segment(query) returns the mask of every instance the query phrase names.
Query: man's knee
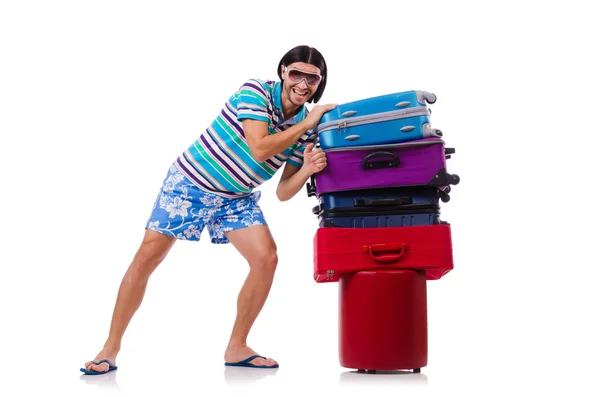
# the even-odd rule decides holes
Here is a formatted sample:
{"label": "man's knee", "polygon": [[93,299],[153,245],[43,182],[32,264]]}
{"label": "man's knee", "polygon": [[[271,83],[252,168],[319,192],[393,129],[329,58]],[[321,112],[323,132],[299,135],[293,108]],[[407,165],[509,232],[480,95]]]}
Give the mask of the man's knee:
{"label": "man's knee", "polygon": [[251,268],[258,270],[269,271],[274,272],[277,266],[278,261],[278,257],[277,252],[275,247],[271,247],[258,252],[249,262]]}
{"label": "man's knee", "polygon": [[156,244],[143,242],[134,258],[133,262],[131,266],[135,276],[145,277],[149,277],[162,261],[166,254],[165,250],[161,249]]}

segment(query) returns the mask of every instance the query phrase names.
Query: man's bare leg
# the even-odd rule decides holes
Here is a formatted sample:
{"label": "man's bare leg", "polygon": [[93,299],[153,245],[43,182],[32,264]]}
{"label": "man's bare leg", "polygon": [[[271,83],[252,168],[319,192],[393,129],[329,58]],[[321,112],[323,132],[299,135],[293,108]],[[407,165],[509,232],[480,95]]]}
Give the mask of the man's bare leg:
{"label": "man's bare leg", "polygon": [[[238,296],[237,305],[237,314],[228,346],[225,351],[224,358],[226,362],[238,362],[258,353],[246,345],[248,335],[253,324],[264,305],[269,293],[273,280],[277,263],[277,257],[276,246],[268,227],[264,225],[258,225],[229,232],[226,236],[248,262],[250,266],[249,273]],[[258,358],[251,361],[252,364],[260,366],[272,366],[278,363],[274,360]]]}
{"label": "man's bare leg", "polygon": [[[124,276],[120,286],[113,314],[108,338],[103,348],[93,361],[108,359],[116,366],[116,358],[120,350],[122,339],[126,329],[135,313],[140,306],[144,296],[149,277],[166,256],[177,239],[152,230],[146,230],[143,240],[133,260]],[[110,367],[106,362],[96,366],[90,361],[85,364],[86,369],[105,373]]]}

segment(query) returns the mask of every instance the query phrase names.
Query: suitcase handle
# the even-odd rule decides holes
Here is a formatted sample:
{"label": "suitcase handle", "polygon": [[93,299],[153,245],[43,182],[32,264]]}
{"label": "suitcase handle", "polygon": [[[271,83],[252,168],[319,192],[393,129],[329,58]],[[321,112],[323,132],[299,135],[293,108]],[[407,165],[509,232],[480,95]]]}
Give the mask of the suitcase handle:
{"label": "suitcase handle", "polygon": [[[399,167],[400,162],[398,156],[393,153],[389,152],[382,151],[378,151],[370,154],[365,157],[362,161],[362,168],[366,170],[385,168]],[[369,161],[375,158],[381,158],[384,160],[376,161]]]}
{"label": "suitcase handle", "polygon": [[390,198],[376,199],[354,199],[354,207],[358,207],[385,206],[395,206],[412,204],[412,197],[407,197]]}
{"label": "suitcase handle", "polygon": [[[368,246],[364,246],[365,249],[369,254],[371,258],[378,262],[385,263],[396,262],[403,254],[405,250],[405,243],[386,243],[384,244],[375,244]],[[391,251],[397,251],[400,250],[400,252],[395,254],[385,255],[376,255],[376,253]]]}

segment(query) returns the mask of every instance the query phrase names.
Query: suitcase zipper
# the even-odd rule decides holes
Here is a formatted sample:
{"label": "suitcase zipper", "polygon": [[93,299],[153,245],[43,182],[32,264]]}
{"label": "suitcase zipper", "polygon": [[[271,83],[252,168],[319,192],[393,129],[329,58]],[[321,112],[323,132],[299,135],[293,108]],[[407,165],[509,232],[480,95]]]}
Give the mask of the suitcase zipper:
{"label": "suitcase zipper", "polygon": [[325,149],[322,151],[329,152],[339,151],[358,150],[379,150],[383,149],[388,150],[397,148],[401,148],[419,146],[423,146],[435,144],[440,144],[444,145],[446,143],[440,139],[439,140],[419,141],[411,141],[402,143],[394,144],[366,145],[368,146],[358,146],[338,147],[329,149]]}
{"label": "suitcase zipper", "polygon": [[350,206],[331,208],[324,208],[323,202],[319,205],[312,208],[312,213],[316,215],[337,216],[358,216],[401,215],[405,215],[429,213],[439,213],[440,209],[439,204],[433,203],[401,205],[379,206],[359,206],[361,207]]}
{"label": "suitcase zipper", "polygon": [[382,210],[362,211],[340,210],[325,209],[318,212],[315,215],[325,218],[336,217],[344,218],[349,217],[359,217],[404,216],[427,214],[440,214],[439,206],[438,208],[408,209],[388,209]]}
{"label": "suitcase zipper", "polygon": [[366,124],[377,122],[391,121],[392,120],[417,116],[429,116],[429,112],[428,108],[424,106],[418,107],[384,112],[355,117],[351,119],[341,121],[337,120],[329,121],[317,126],[316,131],[319,133],[336,129],[340,130],[344,128]]}

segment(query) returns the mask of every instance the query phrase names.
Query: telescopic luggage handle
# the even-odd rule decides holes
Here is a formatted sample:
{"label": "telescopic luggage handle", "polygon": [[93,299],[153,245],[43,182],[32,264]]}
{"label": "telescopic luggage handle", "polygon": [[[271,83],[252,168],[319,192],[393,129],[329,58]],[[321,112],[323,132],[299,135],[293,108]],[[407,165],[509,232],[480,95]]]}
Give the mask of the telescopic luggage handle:
{"label": "telescopic luggage handle", "polygon": [[316,190],[314,174],[310,176],[310,182],[308,182],[306,183],[307,195],[309,197],[315,196],[316,194]]}
{"label": "telescopic luggage handle", "polygon": [[[313,173],[310,178],[310,182],[306,182],[307,197],[311,197],[316,195],[316,190],[315,177]],[[315,148],[320,148],[320,141],[318,135],[317,136],[314,143],[315,143]]]}
{"label": "telescopic luggage handle", "polygon": [[[384,151],[379,151],[370,154],[365,157],[362,162],[362,168],[366,170],[386,168],[398,167],[400,163],[398,156],[393,153]],[[379,161],[370,161],[379,158]]]}

